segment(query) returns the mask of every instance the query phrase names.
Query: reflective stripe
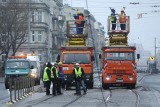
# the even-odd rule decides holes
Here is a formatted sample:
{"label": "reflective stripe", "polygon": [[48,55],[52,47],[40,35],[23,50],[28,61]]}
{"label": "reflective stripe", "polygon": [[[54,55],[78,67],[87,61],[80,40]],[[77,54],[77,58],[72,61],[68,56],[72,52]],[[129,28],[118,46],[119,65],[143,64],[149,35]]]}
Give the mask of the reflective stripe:
{"label": "reflective stripe", "polygon": [[54,65],[51,69],[52,73],[51,71],[51,78],[54,78],[53,69],[54,67],[56,70],[56,75],[58,78],[58,71],[56,67]]}
{"label": "reflective stripe", "polygon": [[47,67],[45,67],[43,77],[43,81],[49,81],[49,78],[47,73],[47,69],[51,70]]}
{"label": "reflective stripe", "polygon": [[76,76],[76,78],[79,77],[83,76],[82,75],[82,71],[80,66],[78,70],[78,72],[76,68],[74,68]]}
{"label": "reflective stripe", "polygon": [[82,15],[81,17],[80,15],[78,21],[76,21],[77,24],[81,24],[81,22],[83,19]]}

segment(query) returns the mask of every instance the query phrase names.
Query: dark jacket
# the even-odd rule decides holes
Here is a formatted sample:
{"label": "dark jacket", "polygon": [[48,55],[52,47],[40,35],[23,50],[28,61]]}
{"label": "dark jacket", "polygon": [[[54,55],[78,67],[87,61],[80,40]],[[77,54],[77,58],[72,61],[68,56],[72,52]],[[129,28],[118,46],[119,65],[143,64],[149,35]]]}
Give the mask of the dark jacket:
{"label": "dark jacket", "polygon": [[53,72],[54,78],[55,79],[57,79],[56,72],[56,68],[55,67],[51,69],[51,72]]}
{"label": "dark jacket", "polygon": [[64,74],[62,68],[63,67],[59,67],[58,78],[60,79],[64,79]]}
{"label": "dark jacket", "polygon": [[[81,77],[77,77],[76,79],[75,69],[74,69],[73,70],[73,75],[75,80],[83,80],[85,75],[83,68],[81,67],[82,74]],[[77,70],[77,72],[79,68],[80,67],[76,68]]]}

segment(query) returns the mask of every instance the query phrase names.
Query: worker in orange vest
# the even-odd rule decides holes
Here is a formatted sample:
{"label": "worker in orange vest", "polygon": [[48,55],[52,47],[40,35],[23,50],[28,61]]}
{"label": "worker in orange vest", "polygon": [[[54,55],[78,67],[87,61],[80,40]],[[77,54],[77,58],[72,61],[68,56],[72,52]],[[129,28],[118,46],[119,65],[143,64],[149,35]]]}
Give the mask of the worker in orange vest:
{"label": "worker in orange vest", "polygon": [[76,28],[77,34],[83,34],[83,28],[85,23],[84,18],[83,12],[82,14],[81,12],[77,10],[77,15],[73,15],[73,16],[76,20]]}
{"label": "worker in orange vest", "polygon": [[124,11],[124,9],[122,9],[121,12],[119,19],[121,30],[126,30],[126,15]]}

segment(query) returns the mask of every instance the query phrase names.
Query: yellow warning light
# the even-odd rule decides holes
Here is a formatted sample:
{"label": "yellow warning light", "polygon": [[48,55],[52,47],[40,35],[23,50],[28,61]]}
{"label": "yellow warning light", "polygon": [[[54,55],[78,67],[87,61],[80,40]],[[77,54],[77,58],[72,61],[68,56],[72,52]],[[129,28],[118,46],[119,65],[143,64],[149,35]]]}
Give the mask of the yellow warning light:
{"label": "yellow warning light", "polygon": [[150,56],[150,60],[154,60],[155,59],[154,56]]}

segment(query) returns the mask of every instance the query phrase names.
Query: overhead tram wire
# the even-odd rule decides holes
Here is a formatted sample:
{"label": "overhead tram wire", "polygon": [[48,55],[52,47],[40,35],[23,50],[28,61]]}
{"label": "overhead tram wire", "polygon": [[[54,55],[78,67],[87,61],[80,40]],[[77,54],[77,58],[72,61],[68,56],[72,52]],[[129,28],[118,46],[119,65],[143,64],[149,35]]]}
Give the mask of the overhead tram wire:
{"label": "overhead tram wire", "polygon": [[[90,30],[92,40],[93,44],[93,47],[95,47],[95,45],[94,41],[93,34],[91,26],[90,15],[88,17]],[[104,96],[102,86],[101,87],[100,86],[102,95],[103,99],[103,103],[104,102],[106,107],[107,107],[106,101]],[[97,53],[96,52],[95,48],[94,49],[94,54],[96,62],[96,67],[98,67]],[[88,1],[86,0],[86,7],[89,12],[88,5]],[[98,71],[99,82],[100,80],[100,75]]]}

